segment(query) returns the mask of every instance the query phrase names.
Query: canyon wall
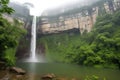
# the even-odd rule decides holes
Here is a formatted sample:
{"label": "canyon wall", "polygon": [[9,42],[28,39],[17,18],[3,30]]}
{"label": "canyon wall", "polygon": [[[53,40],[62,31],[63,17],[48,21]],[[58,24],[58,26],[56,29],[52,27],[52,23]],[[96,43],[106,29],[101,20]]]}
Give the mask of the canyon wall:
{"label": "canyon wall", "polygon": [[102,12],[111,14],[115,11],[119,9],[120,9],[120,0],[115,0],[111,1],[110,0],[106,1],[103,3],[99,5],[91,6],[93,5],[86,6],[88,7],[76,13],[72,14],[64,15],[64,16],[62,15],[56,16],[55,19],[53,17],[52,19],[48,17],[42,17],[41,20],[41,24],[38,25],[37,28],[38,33],[48,34],[49,33],[59,33],[59,32],[67,30],[76,28],[79,29],[79,30],[81,34],[85,31],[90,32],[92,28],[96,21],[96,19],[98,16],[103,14]]}

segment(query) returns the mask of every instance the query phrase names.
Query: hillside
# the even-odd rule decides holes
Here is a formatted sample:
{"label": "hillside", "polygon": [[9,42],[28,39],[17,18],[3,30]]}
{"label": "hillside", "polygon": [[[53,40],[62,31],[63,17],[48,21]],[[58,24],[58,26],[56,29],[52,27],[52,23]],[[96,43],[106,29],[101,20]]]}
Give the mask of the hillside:
{"label": "hillside", "polygon": [[81,35],[78,33],[70,32],[72,33],[63,33],[55,34],[44,36],[42,36],[38,42],[43,45],[45,46],[46,52],[46,56],[54,61],[57,62],[74,63],[82,65],[92,66],[99,67],[119,68],[120,68],[120,49],[119,51],[120,45],[120,22],[119,24],[120,18],[120,11],[118,11],[112,14],[105,14],[98,17],[93,29],[92,30],[92,31],[88,33],[84,32],[83,35]]}

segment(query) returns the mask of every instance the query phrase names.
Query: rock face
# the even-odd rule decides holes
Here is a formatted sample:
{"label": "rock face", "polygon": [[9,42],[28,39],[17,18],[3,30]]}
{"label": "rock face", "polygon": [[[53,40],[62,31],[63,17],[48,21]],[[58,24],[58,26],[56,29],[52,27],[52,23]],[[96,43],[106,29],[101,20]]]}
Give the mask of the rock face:
{"label": "rock face", "polygon": [[26,74],[26,70],[25,72],[23,69],[16,67],[12,67],[11,66],[10,71],[17,74],[22,75]]}
{"label": "rock face", "polygon": [[89,15],[87,11],[84,11],[84,15],[86,16],[82,16],[83,13],[82,12],[74,14],[75,15],[70,15],[63,17],[61,16],[57,22],[49,23],[50,22],[46,23],[43,23],[41,26],[42,33],[57,33],[58,32],[67,30],[75,28],[79,29],[82,34],[86,29],[89,33],[90,32],[92,27],[96,20],[96,18],[98,14],[98,7],[94,7],[96,8],[91,9],[94,10],[92,14],[93,15]]}
{"label": "rock face", "polygon": [[42,76],[41,79],[46,80],[52,80],[56,77],[53,73],[51,74],[47,74]]}
{"label": "rock face", "polygon": [[47,33],[57,33],[62,31],[71,29],[75,28],[79,29],[80,33],[83,33],[85,31],[90,32],[92,28],[96,21],[97,16],[101,15],[100,14],[100,12],[102,16],[102,11],[104,11],[104,13],[108,13],[111,14],[115,11],[119,9],[120,9],[120,0],[111,0],[113,1],[108,0],[108,1],[96,6],[90,7],[80,11],[73,14],[69,14],[64,16],[63,15],[57,16],[54,18],[43,17],[41,20],[42,20],[42,24],[39,24],[37,28],[38,34],[41,30],[42,32],[42,33],[46,34]]}

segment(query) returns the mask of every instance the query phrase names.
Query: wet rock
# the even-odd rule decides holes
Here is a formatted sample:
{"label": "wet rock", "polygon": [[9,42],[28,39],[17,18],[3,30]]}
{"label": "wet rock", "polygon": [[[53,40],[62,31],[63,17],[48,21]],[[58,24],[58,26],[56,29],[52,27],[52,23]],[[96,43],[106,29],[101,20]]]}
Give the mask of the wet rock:
{"label": "wet rock", "polygon": [[16,75],[16,78],[20,78],[24,76],[22,75]]}
{"label": "wet rock", "polygon": [[16,67],[11,67],[10,70],[10,72],[16,73],[17,74],[22,75],[26,74],[26,71],[20,68]]}
{"label": "wet rock", "polygon": [[51,74],[47,74],[42,76],[41,78],[44,80],[51,80],[56,77],[53,73]]}

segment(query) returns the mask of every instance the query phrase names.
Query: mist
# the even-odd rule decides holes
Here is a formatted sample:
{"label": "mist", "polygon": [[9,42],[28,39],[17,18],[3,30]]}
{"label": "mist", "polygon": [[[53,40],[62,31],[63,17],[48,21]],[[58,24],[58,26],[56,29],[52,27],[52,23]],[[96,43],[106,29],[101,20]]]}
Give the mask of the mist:
{"label": "mist", "polygon": [[93,1],[89,0],[66,0],[62,1],[58,0],[46,0],[42,1],[34,0],[18,0],[20,1],[16,0],[11,0],[9,1],[14,2],[18,4],[18,3],[22,4],[29,3],[27,4],[31,4],[35,7],[33,8],[34,7],[29,7],[30,11],[31,16],[32,15],[36,15],[39,16],[43,14],[44,13],[49,13],[49,15],[53,14],[50,12],[58,10],[57,13],[55,13],[52,15],[57,14],[58,14],[62,12],[76,8],[80,8],[80,7],[89,5],[97,1],[100,1],[98,0],[91,0]]}

